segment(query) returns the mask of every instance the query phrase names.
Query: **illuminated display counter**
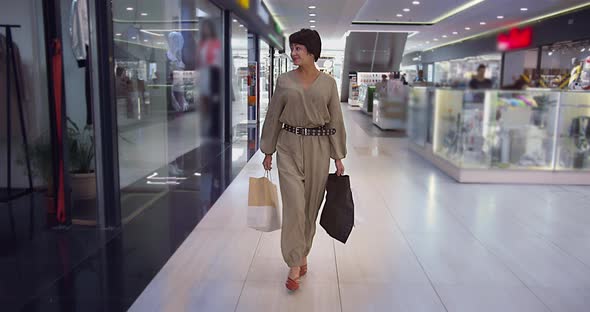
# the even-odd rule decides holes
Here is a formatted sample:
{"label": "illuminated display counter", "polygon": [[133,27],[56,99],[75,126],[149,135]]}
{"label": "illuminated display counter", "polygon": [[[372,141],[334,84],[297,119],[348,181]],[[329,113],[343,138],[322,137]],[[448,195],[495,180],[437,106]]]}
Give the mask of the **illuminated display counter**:
{"label": "illuminated display counter", "polygon": [[460,182],[473,183],[532,183],[555,184],[590,184],[590,92],[562,92],[549,90],[501,91],[496,90],[476,91],[424,88],[417,88],[411,90],[408,114],[408,132],[412,149],[431,161],[441,169]]}

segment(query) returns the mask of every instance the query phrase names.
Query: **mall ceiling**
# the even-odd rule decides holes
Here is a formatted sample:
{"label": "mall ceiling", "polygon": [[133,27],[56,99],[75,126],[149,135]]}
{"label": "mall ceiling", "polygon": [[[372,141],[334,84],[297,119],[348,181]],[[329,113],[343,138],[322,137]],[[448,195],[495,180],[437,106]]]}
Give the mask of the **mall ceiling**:
{"label": "mall ceiling", "polygon": [[405,53],[426,50],[519,23],[573,7],[590,6],[590,1],[570,0],[306,0],[302,1],[284,0],[264,0],[273,14],[283,26],[287,35],[301,28],[308,28],[312,26],[322,35],[326,47],[334,49],[343,49],[345,43],[344,36],[350,31],[383,32],[411,32],[406,45]]}

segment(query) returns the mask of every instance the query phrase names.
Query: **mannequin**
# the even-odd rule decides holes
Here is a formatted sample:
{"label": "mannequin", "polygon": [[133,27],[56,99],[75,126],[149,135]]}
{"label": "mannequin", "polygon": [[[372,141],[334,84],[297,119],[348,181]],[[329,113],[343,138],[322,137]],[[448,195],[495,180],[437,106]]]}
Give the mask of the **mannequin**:
{"label": "mannequin", "polygon": [[185,65],[182,60],[182,50],[184,46],[184,39],[181,33],[177,32],[172,32],[168,34],[168,49],[167,53],[168,64],[168,80],[172,83],[171,98],[170,102],[173,108],[176,112],[188,111],[189,106],[185,98],[182,77],[174,77],[174,71],[184,71]]}

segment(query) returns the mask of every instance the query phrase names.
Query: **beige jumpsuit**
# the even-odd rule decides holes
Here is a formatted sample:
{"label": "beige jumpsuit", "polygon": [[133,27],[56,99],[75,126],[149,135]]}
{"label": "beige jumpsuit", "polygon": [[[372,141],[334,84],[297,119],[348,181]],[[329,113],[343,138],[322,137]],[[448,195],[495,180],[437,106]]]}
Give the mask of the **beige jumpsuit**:
{"label": "beige jumpsuit", "polygon": [[[283,207],[283,219],[281,243],[283,258],[289,267],[301,266],[303,258],[309,254],[316,229],[316,219],[323,199],[330,166],[330,159],[343,159],[346,155],[346,137],[339,97],[335,80],[322,72],[308,89],[303,88],[293,71],[282,75],[278,78],[275,92],[271,100],[262,132],[261,149],[264,154],[273,154],[276,150]],[[296,127],[313,128],[325,125],[336,130],[336,134],[332,136],[307,136],[297,135],[282,129],[282,123]]]}

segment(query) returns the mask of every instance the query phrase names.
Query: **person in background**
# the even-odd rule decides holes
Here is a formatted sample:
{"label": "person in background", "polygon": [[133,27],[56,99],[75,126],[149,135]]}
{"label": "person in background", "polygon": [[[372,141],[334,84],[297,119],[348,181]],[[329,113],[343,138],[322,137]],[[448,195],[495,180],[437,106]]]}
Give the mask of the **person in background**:
{"label": "person in background", "polygon": [[471,80],[468,86],[472,89],[488,89],[492,88],[493,82],[489,79],[485,78],[486,67],[484,64],[480,64],[477,69],[477,73]]}
{"label": "person in background", "polygon": [[406,74],[403,74],[401,78],[401,80],[404,85],[408,85],[408,83],[406,78]]}
{"label": "person in background", "polygon": [[385,96],[387,90],[387,86],[388,78],[386,74],[384,74],[380,77],[382,77],[382,81],[376,84],[376,89],[379,93],[381,96]]}

